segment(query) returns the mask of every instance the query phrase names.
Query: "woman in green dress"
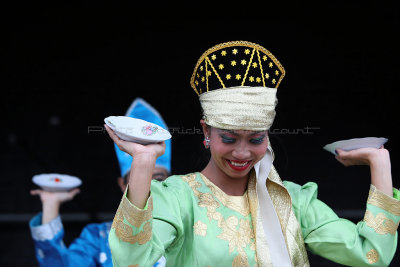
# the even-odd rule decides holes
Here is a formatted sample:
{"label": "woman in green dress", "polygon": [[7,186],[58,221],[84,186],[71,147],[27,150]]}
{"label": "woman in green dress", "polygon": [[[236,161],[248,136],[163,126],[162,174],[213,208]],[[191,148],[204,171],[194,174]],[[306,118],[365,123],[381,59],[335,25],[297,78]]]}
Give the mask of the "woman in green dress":
{"label": "woman in green dress", "polygon": [[364,164],[371,168],[371,187],[363,220],[357,224],[339,217],[326,205],[317,198],[317,184],[310,182],[301,186],[289,181],[282,181],[273,165],[273,152],[267,135],[275,116],[276,96],[277,89],[285,74],[285,70],[280,63],[270,52],[260,45],[243,41],[234,41],[217,45],[207,50],[197,62],[191,80],[191,85],[199,97],[204,117],[200,122],[204,133],[204,146],[211,151],[211,158],[203,171],[184,175],[174,175],[162,182],[151,181],[151,175],[157,158],[164,153],[165,143],[142,145],[121,140],[107,127],[110,136],[120,149],[133,156],[129,184],[115,216],[109,238],[114,266],[151,266],[163,254],[168,266],[309,266],[306,250],[341,264],[352,266],[388,266],[395,252],[397,244],[397,229],[400,218],[399,191],[392,189],[392,183],[389,152],[385,149],[363,148],[346,152],[341,150],[337,151],[337,159],[346,166]]}

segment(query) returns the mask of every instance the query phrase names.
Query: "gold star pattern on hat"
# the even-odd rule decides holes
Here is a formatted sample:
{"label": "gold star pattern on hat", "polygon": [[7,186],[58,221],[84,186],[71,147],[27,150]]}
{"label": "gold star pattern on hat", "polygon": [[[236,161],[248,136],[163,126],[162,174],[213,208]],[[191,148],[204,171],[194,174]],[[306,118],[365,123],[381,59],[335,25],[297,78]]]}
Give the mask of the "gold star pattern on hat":
{"label": "gold star pattern on hat", "polygon": [[[278,60],[265,48],[257,44],[245,41],[234,41],[219,44],[209,49],[201,56],[196,65],[191,80],[191,85],[195,92],[199,95],[205,92],[217,89],[241,86],[260,86],[272,88],[277,88],[285,75],[285,70]],[[198,79],[199,76],[203,78]]]}

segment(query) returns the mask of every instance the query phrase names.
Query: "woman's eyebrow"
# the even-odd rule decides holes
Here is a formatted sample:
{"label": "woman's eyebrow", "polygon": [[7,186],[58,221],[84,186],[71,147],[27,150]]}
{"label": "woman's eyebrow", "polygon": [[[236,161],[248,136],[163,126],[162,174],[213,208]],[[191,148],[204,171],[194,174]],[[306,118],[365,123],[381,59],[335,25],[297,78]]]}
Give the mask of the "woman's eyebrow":
{"label": "woman's eyebrow", "polygon": [[[249,136],[251,136],[264,133],[264,135],[265,137],[266,133],[265,131],[247,131],[249,132],[248,135]],[[221,129],[220,131],[221,133],[226,132],[236,136],[240,135],[237,133],[233,131],[235,130],[229,130]]]}
{"label": "woman's eyebrow", "polygon": [[266,135],[266,133],[259,132],[255,132],[255,133],[249,135],[251,136],[258,135],[256,134],[261,134],[260,138],[261,137],[265,137]]}
{"label": "woman's eyebrow", "polygon": [[222,132],[226,132],[232,134],[236,136],[240,135],[239,134],[234,132],[233,130],[222,130]]}
{"label": "woman's eyebrow", "polygon": [[218,134],[221,134],[228,133],[236,136],[239,135],[232,130],[221,129],[217,129]]}

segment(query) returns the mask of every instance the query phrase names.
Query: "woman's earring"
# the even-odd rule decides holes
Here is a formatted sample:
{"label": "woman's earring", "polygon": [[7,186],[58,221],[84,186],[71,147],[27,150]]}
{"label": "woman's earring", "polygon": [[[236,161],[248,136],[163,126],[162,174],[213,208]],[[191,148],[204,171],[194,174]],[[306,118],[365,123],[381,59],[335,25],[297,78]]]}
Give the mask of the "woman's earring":
{"label": "woman's earring", "polygon": [[205,148],[208,149],[210,146],[210,138],[209,140],[208,136],[206,136],[203,142]]}

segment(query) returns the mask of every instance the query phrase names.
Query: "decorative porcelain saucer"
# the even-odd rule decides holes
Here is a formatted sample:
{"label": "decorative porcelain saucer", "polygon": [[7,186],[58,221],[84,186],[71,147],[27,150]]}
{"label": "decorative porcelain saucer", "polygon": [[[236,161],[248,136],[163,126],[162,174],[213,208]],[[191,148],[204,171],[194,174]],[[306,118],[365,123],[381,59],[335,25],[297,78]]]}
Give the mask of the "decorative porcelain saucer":
{"label": "decorative porcelain saucer", "polygon": [[156,124],[139,119],[126,116],[110,116],[104,119],[105,123],[114,131],[117,136],[123,140],[137,143],[142,144],[158,143],[167,140],[171,138],[171,134],[167,130]]}
{"label": "decorative porcelain saucer", "polygon": [[77,177],[63,174],[51,173],[43,173],[45,174],[41,174],[33,176],[32,180],[36,185],[40,186],[43,190],[52,192],[59,191],[68,191],[72,189],[81,185],[82,181]]}
{"label": "decorative porcelain saucer", "polygon": [[334,154],[335,155],[337,155],[335,151],[337,148],[347,151],[353,150],[366,147],[379,148],[388,141],[388,140],[389,139],[380,137],[381,138],[375,137],[367,137],[363,138],[357,138],[345,140],[338,141],[325,145],[323,148],[328,151]]}

